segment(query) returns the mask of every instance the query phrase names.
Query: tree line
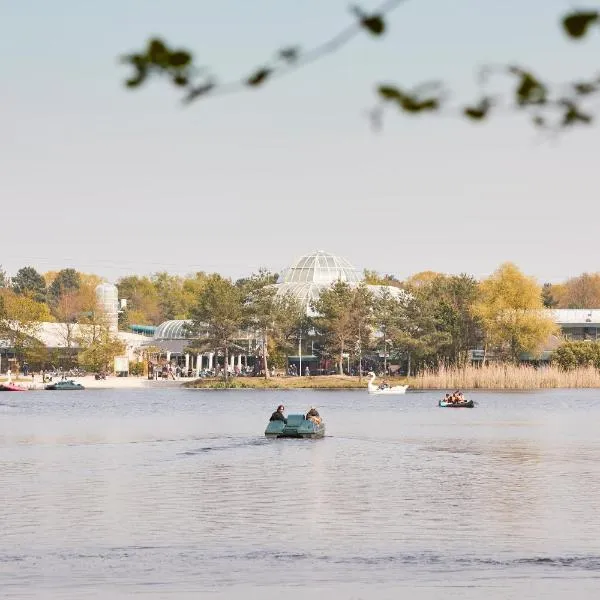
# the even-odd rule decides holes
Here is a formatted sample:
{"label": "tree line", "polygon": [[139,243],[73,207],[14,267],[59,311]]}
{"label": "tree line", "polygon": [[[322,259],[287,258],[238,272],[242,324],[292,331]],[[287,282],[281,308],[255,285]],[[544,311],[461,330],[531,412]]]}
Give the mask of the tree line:
{"label": "tree line", "polygon": [[[331,361],[341,374],[352,363],[354,370],[373,362],[403,364],[409,374],[438,365],[459,366],[467,364],[472,348],[484,349],[483,361],[490,357],[516,363],[524,353],[537,354],[552,335],[559,332],[542,308],[592,308],[600,306],[600,274],[585,273],[559,284],[539,284],[508,262],[481,282],[470,276],[422,272],[401,281],[392,276],[366,270],[363,285],[353,286],[337,281],[310,304],[309,311],[294,296],[276,294],[277,274],[264,270],[235,281],[217,274],[200,272],[184,277],[161,272],[150,276],[131,275],[118,280],[119,298],[127,298],[127,307],[119,316],[121,330],[127,330],[130,324],[156,325],[170,319],[189,319],[190,351],[218,351],[226,359],[230,352],[240,353],[239,340],[242,330],[259,342],[254,348],[266,376],[270,366],[283,367],[289,354],[293,354],[299,339],[315,338],[320,356]],[[48,320],[61,323],[66,347],[80,346],[78,361],[96,366],[118,350],[116,340],[107,333],[96,305],[95,288],[102,278],[70,269],[40,274],[31,266],[21,268],[11,279],[0,269],[0,334],[24,357],[34,362],[44,352],[34,341],[37,324]],[[83,340],[77,325],[86,325],[89,339]]]}

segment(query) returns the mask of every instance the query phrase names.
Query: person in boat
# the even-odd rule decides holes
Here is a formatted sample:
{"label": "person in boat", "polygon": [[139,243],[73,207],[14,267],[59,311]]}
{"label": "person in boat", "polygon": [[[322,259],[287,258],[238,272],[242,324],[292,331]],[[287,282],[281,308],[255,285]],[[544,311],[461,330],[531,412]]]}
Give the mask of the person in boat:
{"label": "person in boat", "polygon": [[383,381],[379,386],[379,388],[377,389],[383,390],[387,389],[390,387],[387,381]]}
{"label": "person in boat", "polygon": [[275,421],[283,421],[285,425],[286,423],[287,425],[287,419],[284,414],[285,409],[283,405],[279,405],[276,410],[272,414],[270,418],[270,422]]}
{"label": "person in boat", "polygon": [[306,414],[305,419],[313,421],[315,424],[319,425],[321,422],[321,418],[318,411],[317,410],[314,406],[311,406],[309,410]]}

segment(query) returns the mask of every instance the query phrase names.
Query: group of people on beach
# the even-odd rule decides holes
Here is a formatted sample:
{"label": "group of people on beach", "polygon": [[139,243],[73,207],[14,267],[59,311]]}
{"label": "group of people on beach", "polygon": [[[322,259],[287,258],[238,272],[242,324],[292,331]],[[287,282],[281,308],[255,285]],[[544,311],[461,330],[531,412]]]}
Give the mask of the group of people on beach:
{"label": "group of people on beach", "polygon": [[463,394],[460,390],[456,390],[453,394],[447,393],[444,399],[445,402],[449,404],[458,404],[466,402]]}

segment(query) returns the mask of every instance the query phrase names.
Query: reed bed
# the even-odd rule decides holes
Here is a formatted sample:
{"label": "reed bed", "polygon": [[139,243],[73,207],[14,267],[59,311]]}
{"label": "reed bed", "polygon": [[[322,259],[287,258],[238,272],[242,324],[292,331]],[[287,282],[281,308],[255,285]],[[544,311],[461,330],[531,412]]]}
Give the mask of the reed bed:
{"label": "reed bed", "polygon": [[467,366],[460,368],[456,367],[452,368],[441,367],[437,369],[426,370],[414,377],[409,378],[408,382],[413,389],[510,389],[517,390],[551,388],[600,388],[600,371],[592,367],[582,367],[567,371],[554,366],[542,366],[537,368],[527,365],[492,364],[482,367]]}

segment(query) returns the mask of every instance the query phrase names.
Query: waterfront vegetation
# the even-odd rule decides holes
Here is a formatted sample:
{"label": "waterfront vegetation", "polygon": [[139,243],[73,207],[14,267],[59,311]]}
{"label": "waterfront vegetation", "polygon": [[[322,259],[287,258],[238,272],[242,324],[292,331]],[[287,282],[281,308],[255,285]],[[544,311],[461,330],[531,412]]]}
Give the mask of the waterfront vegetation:
{"label": "waterfront vegetation", "polygon": [[[584,274],[557,285],[541,284],[520,272],[514,264],[506,263],[481,282],[466,274],[448,275],[431,272],[419,273],[403,280],[365,270],[363,284],[352,286],[337,280],[310,304],[310,315],[294,296],[275,294],[277,275],[265,270],[235,281],[217,274],[196,273],[185,278],[160,272],[150,277],[127,276],[117,282],[120,298],[127,298],[127,308],[120,313],[120,329],[127,331],[130,323],[153,326],[170,319],[188,319],[189,352],[214,351],[222,365],[229,352],[240,353],[239,331],[251,332],[254,347],[245,349],[267,381],[258,378],[204,379],[192,384],[199,387],[336,388],[364,387],[367,383],[346,375],[372,370],[386,372],[392,364],[413,388],[479,388],[600,387],[600,344],[591,341],[573,342],[564,340],[543,307],[591,308],[600,305],[600,274]],[[69,368],[77,364],[93,372],[106,366],[124,346],[110,333],[96,304],[95,287],[102,278],[68,269],[42,275],[31,267],[21,268],[12,279],[0,269],[0,340],[35,371],[51,365]],[[286,372],[287,357],[296,353],[301,340],[313,339],[312,348],[329,377],[270,377],[271,367],[281,374]],[[36,337],[42,322],[58,322],[65,340],[62,349],[47,349]],[[552,364],[540,366],[536,358],[552,341]],[[474,364],[469,350],[480,349],[480,364]],[[524,354],[535,366],[520,365]],[[376,292],[366,284],[380,286]]]}
{"label": "waterfront vegetation", "polygon": [[592,366],[582,366],[568,370],[556,365],[537,367],[527,365],[505,364],[491,364],[484,367],[478,367],[469,365],[462,367],[456,367],[424,368],[417,377],[409,378],[408,382],[412,389],[504,389],[522,390],[548,388],[593,388],[600,387],[600,371]]}
{"label": "waterfront vegetation", "polygon": [[[409,384],[411,390],[439,389],[444,390],[460,389],[465,390],[487,390],[500,389],[525,390],[551,388],[600,388],[600,371],[592,366],[583,366],[567,370],[555,365],[549,365],[538,368],[530,365],[516,365],[504,363],[478,367],[469,365],[462,367],[425,368],[415,377],[389,377],[385,380],[391,385]],[[330,375],[310,377],[275,377],[268,379],[255,377],[237,378],[226,382],[221,378],[198,379],[184,385],[189,388],[220,389],[366,389],[367,378],[355,376]]]}

